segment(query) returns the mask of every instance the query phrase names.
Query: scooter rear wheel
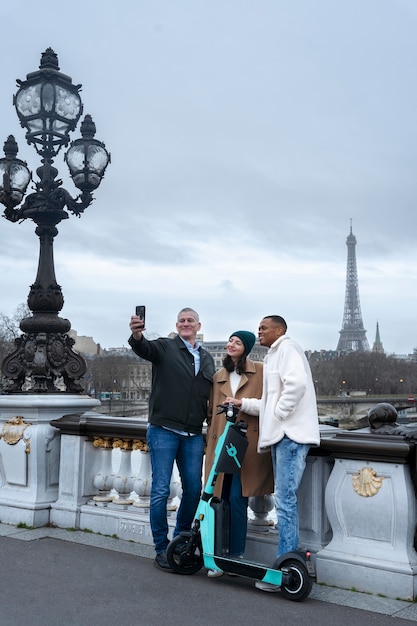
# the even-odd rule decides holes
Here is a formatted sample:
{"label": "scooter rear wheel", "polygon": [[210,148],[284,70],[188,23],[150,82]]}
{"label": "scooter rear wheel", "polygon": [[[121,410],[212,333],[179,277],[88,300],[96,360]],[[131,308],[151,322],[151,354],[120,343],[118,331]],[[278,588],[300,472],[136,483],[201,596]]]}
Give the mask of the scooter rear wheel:
{"label": "scooter rear wheel", "polygon": [[166,554],[168,562],[173,570],[177,573],[185,575],[189,575],[197,573],[202,568],[204,561],[200,542],[190,548],[189,543],[189,538],[183,535],[178,535],[169,543]]}
{"label": "scooter rear wheel", "polygon": [[281,591],[283,596],[288,599],[294,601],[301,601],[308,597],[312,588],[312,580],[305,566],[299,561],[295,559],[292,559],[284,562],[281,566],[283,577],[281,585]]}

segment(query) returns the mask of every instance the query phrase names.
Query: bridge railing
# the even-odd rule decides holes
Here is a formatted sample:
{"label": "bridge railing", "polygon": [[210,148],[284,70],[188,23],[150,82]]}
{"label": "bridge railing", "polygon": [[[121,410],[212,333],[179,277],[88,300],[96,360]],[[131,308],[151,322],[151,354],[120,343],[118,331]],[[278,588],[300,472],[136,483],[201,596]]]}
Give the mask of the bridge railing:
{"label": "bridge railing", "polygon": [[[121,418],[111,418],[91,412],[83,415],[74,414],[52,421],[51,425],[59,429],[61,436],[60,475],[65,477],[65,482],[61,480],[57,500],[51,504],[50,522],[61,527],[83,528],[126,539],[152,542],[148,523],[151,483],[151,469],[146,437],[147,421],[143,419]],[[274,530],[274,504],[272,496],[250,498],[251,513],[249,519],[249,528],[256,533]],[[177,471],[173,471],[168,508],[172,524],[181,490],[181,486]]]}
{"label": "bridge railing", "polygon": [[[414,599],[417,594],[417,554],[414,547],[416,520],[416,500],[413,480],[416,465],[414,444],[401,437],[376,436],[364,430],[350,432],[326,426],[321,428],[321,446],[311,449],[299,494],[300,530],[300,547],[309,549],[313,554],[318,582],[404,599]],[[42,413],[42,417],[32,416],[30,424],[15,417],[3,420],[0,442],[0,518],[2,522],[38,526],[49,524],[64,528],[83,529],[153,546],[149,523],[149,503],[151,483],[151,467],[146,442],[146,420],[104,416],[92,411],[77,411],[52,420]],[[246,557],[257,562],[273,563],[277,544],[277,532],[275,528],[273,499],[270,495],[262,498],[251,498]],[[177,498],[180,494],[180,483],[174,471],[168,510],[170,529],[174,526]]]}

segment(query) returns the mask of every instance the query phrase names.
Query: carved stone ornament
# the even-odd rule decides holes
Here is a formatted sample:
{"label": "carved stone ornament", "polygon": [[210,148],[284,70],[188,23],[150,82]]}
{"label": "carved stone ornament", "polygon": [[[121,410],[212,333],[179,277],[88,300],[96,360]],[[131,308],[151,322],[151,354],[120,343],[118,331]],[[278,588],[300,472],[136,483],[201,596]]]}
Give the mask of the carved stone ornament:
{"label": "carved stone ornament", "polygon": [[369,467],[363,467],[357,475],[352,476],[352,481],[353,487],[356,493],[361,496],[365,497],[369,497],[373,496],[380,490],[383,481],[383,477],[377,477],[376,472],[373,468]]}
{"label": "carved stone ornament", "polygon": [[18,443],[22,438],[26,445],[26,452],[29,453],[30,451],[30,442],[29,438],[24,438],[24,432],[27,427],[31,426],[31,423],[26,423],[22,416],[15,416],[8,421],[4,423],[0,437],[9,445],[14,445]]}

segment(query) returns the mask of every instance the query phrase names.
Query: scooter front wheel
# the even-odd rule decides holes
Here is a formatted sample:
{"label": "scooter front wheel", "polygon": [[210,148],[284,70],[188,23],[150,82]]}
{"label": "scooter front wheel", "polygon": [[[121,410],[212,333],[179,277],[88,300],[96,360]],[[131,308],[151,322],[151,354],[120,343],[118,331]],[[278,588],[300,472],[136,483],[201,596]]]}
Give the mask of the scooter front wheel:
{"label": "scooter front wheel", "polygon": [[201,542],[199,541],[193,545],[190,545],[190,538],[183,535],[178,535],[169,543],[166,554],[168,562],[172,569],[177,573],[185,575],[189,575],[197,573],[202,568],[204,561],[201,546]]}
{"label": "scooter front wheel", "polygon": [[293,559],[284,562],[281,567],[283,577],[281,585],[281,591],[284,597],[293,601],[301,601],[308,597],[312,589],[312,580],[305,566],[300,561]]}

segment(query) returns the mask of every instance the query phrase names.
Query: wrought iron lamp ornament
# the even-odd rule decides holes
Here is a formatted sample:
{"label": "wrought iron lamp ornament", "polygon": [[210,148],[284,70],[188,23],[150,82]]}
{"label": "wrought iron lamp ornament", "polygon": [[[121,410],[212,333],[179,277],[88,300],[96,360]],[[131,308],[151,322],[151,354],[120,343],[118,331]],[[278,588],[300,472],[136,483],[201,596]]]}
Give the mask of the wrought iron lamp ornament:
{"label": "wrought iron lamp ornament", "polygon": [[28,295],[28,305],[33,315],[21,320],[20,327],[24,334],[16,340],[16,349],[4,359],[1,369],[4,377],[9,380],[6,393],[20,392],[28,379],[32,381],[31,393],[45,392],[57,393],[57,380],[62,379],[67,392],[79,393],[83,391],[80,380],[87,370],[84,359],[72,350],[74,342],[67,334],[71,327],[69,320],[59,317],[64,301],[61,288],[56,282],[53,254],[53,241],[58,232],[56,225],[69,217],[67,210],[78,216],[94,201],[92,193],[100,184],[111,158],[103,143],[94,138],[96,127],[90,115],[86,115],[81,125],[81,138],[72,142],[64,157],[75,185],[82,193],[74,199],[62,185],[62,180],[57,179],[58,171],[53,165],[53,160],[60,150],[69,144],[69,133],[74,131],[84,108],[79,93],[82,85],[74,85],[70,77],[60,72],[56,53],[49,47],[42,55],[39,70],[28,74],[26,81],[17,81],[19,89],[14,97],[14,104],[22,127],[26,128],[27,143],[33,144],[43,163],[36,171],[39,181],[34,182],[34,192],[24,196],[31,177],[26,163],[17,158],[18,147],[12,134],[4,144],[5,157],[0,159],[0,202],[5,206],[4,217],[13,222],[32,219],[37,226],[35,231],[41,241],[37,275]]}

